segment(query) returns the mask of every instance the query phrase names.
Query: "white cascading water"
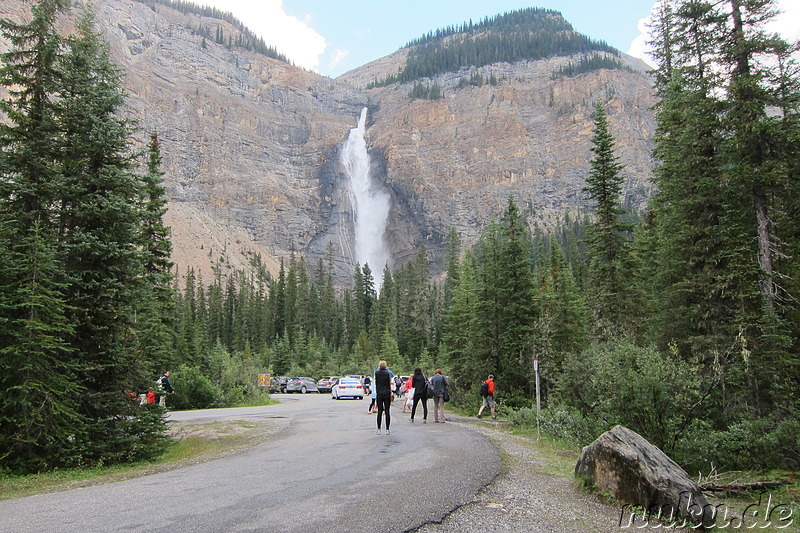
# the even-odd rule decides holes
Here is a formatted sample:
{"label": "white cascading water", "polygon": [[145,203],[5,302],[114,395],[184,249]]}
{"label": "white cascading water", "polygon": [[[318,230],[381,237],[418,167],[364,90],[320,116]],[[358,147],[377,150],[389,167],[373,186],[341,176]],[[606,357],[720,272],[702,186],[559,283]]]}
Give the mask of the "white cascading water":
{"label": "white cascading water", "polygon": [[365,139],[365,129],[367,110],[366,106],[361,112],[357,127],[351,130],[342,150],[341,158],[349,178],[349,191],[352,204],[355,230],[354,235],[355,261],[361,265],[368,264],[372,272],[376,288],[380,289],[384,267],[389,260],[389,253],[385,233],[390,207],[390,197],[388,193],[372,183],[370,175],[370,162]]}

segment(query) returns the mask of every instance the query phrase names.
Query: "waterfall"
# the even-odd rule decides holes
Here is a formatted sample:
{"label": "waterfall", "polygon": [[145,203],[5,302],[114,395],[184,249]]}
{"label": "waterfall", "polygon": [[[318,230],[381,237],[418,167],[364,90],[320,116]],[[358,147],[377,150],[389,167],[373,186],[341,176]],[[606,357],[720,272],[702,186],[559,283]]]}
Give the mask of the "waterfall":
{"label": "waterfall", "polygon": [[372,272],[376,288],[380,289],[385,264],[389,261],[389,253],[385,233],[390,206],[390,195],[370,180],[370,162],[365,139],[365,129],[367,110],[366,106],[361,112],[357,127],[351,130],[341,152],[341,159],[349,179],[349,194],[353,208],[355,260],[361,265],[368,264]]}

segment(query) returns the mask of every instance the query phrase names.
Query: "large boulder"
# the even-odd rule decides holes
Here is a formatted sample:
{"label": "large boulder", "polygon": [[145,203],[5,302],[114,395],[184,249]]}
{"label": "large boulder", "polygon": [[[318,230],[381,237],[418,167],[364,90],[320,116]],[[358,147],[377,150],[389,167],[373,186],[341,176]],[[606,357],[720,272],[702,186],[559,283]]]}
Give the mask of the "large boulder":
{"label": "large boulder", "polygon": [[610,494],[627,507],[641,509],[646,519],[685,520],[709,529],[714,526],[715,511],[707,502],[699,486],[689,478],[688,474],[662,451],[635,432],[622,426],[616,426],[583,449],[575,469],[575,475],[591,482],[599,489]]}

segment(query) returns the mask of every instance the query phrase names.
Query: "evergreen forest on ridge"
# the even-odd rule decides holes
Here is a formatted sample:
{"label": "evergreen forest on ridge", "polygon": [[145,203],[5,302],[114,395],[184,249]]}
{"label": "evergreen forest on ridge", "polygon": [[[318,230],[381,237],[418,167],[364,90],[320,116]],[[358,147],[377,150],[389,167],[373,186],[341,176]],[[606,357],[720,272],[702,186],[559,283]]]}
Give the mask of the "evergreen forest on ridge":
{"label": "evergreen forest on ridge", "polygon": [[[658,67],[653,74],[657,96],[656,190],[645,213],[629,213],[620,201],[626,169],[617,156],[605,102],[597,101],[584,194],[595,208],[580,219],[565,217],[555,231],[525,223],[534,207],[510,196],[502,216],[484,228],[476,247],[464,247],[455,228],[448,236],[445,276],[431,278],[426,248],[394,271],[379,265],[358,265],[351,288],[336,287],[330,260],[309,264],[301,254],[281,259],[280,272],[273,276],[255,256],[251,271],[231,271],[218,264],[212,280],[172,264],[158,132],[143,132],[117,114],[125,99],[119,75],[87,9],[73,35],[59,35],[57,22],[71,4],[66,0],[34,0],[29,22],[0,21],[0,29],[11,45],[0,66],[0,82],[8,91],[0,111],[0,333],[0,473],[24,473],[131,462],[155,457],[169,446],[163,409],[134,406],[127,393],[147,391],[161,371],[170,370],[176,393],[169,408],[232,406],[262,401],[255,376],[370,374],[382,358],[399,374],[442,368],[451,381],[452,403],[466,409],[479,405],[478,385],[490,372],[496,376],[500,416],[520,425],[537,425],[534,366],[541,368],[543,409],[538,420],[543,432],[582,446],[618,423],[640,433],[691,472],[719,469],[800,469],[800,228],[800,92],[796,44],[765,32],[774,0],[663,0],[652,33]],[[499,57],[482,52],[516,47],[531,17],[551,21],[553,54],[614,53],[602,43],[573,39],[571,28],[555,11],[525,10],[432,33],[413,43],[408,65],[395,81],[413,81],[446,69],[536,58],[505,51]],[[376,288],[373,268],[382,268],[383,284]]]}

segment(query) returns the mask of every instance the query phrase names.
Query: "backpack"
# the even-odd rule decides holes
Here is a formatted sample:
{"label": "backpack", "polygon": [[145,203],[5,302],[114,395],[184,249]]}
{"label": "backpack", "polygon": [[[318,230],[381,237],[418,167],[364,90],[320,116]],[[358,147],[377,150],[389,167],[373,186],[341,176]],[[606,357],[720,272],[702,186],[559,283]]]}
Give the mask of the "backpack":
{"label": "backpack", "polygon": [[484,397],[490,396],[489,391],[489,385],[488,381],[485,381],[481,384],[480,389],[480,395]]}
{"label": "backpack", "polygon": [[162,392],[164,391],[163,380],[163,376],[162,376],[158,378],[156,382],[156,389],[157,391]]}
{"label": "backpack", "polygon": [[425,385],[426,393],[425,391],[426,397],[427,399],[431,399],[434,397],[434,393],[432,385],[429,380],[425,377]]}

